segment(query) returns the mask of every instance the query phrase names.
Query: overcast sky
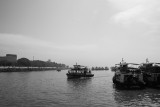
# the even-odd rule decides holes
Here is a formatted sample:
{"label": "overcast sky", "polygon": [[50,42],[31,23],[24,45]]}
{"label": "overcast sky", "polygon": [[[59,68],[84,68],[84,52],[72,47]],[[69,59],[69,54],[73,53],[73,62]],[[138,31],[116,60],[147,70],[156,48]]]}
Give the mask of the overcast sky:
{"label": "overcast sky", "polygon": [[113,65],[120,62],[123,57],[126,62],[133,62],[138,63],[145,62],[146,58],[148,58],[150,62],[160,62],[160,0],[1,0],[0,3],[0,56],[4,56],[8,53],[13,54],[17,54],[18,58],[25,57],[31,60],[33,59],[37,59],[46,61],[49,59],[56,62],[63,63],[67,65],[71,66],[76,63],[89,66],[108,66]]}

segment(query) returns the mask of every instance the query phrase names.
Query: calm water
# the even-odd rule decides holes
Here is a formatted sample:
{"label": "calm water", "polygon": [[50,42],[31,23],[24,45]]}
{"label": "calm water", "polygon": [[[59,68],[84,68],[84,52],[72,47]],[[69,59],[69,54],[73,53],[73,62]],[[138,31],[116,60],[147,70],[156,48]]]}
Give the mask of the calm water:
{"label": "calm water", "polygon": [[112,81],[112,79],[113,73],[109,71],[94,71],[95,77],[87,79],[83,78],[84,79],[72,79],[68,80],[65,74],[66,74],[67,71],[63,71],[59,72],[55,71],[40,71],[38,72],[22,72],[4,73],[0,73],[0,107],[107,107],[111,106],[115,107],[132,106],[134,107],[141,106],[157,107],[160,106],[160,90],[156,89],[152,89],[148,88],[143,90],[121,90],[114,88]]}

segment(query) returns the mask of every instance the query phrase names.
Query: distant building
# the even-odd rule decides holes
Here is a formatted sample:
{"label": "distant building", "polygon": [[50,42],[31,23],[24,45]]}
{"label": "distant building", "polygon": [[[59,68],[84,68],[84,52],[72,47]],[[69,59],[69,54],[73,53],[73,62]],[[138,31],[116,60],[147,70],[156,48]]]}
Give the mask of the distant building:
{"label": "distant building", "polygon": [[8,62],[12,62],[13,63],[17,62],[17,55],[13,54],[6,54],[6,59]]}
{"label": "distant building", "polygon": [[0,56],[0,61],[6,61],[6,57],[4,56]]}
{"label": "distant building", "polygon": [[13,54],[6,54],[6,56],[0,56],[0,62],[3,61],[12,63],[12,64],[17,62],[17,55]]}

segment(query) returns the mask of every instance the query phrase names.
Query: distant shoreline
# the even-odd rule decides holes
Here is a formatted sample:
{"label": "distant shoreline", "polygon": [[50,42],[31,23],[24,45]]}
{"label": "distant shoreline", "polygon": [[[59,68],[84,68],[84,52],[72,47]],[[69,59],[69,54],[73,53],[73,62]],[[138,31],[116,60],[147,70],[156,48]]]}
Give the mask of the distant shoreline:
{"label": "distant shoreline", "polygon": [[54,70],[64,70],[65,68],[49,67],[16,67],[6,66],[8,67],[1,66],[0,68],[0,72],[22,72],[35,71],[41,71]]}

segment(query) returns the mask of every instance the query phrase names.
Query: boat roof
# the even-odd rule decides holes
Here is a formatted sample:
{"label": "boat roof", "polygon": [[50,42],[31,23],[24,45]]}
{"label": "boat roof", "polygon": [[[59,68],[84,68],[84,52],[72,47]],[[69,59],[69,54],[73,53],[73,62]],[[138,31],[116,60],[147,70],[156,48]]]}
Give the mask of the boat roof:
{"label": "boat roof", "polygon": [[135,65],[139,65],[141,64],[133,63],[127,63],[130,64]]}
{"label": "boat roof", "polygon": [[88,66],[78,65],[72,65],[75,67],[86,67]]}
{"label": "boat roof", "polygon": [[120,64],[114,64],[117,65],[129,65],[127,64],[135,65],[139,65],[141,64],[133,63],[122,63]]}
{"label": "boat roof", "polygon": [[160,63],[154,63],[156,64],[160,64]]}
{"label": "boat roof", "polygon": [[141,63],[145,65],[153,64],[155,63]]}

